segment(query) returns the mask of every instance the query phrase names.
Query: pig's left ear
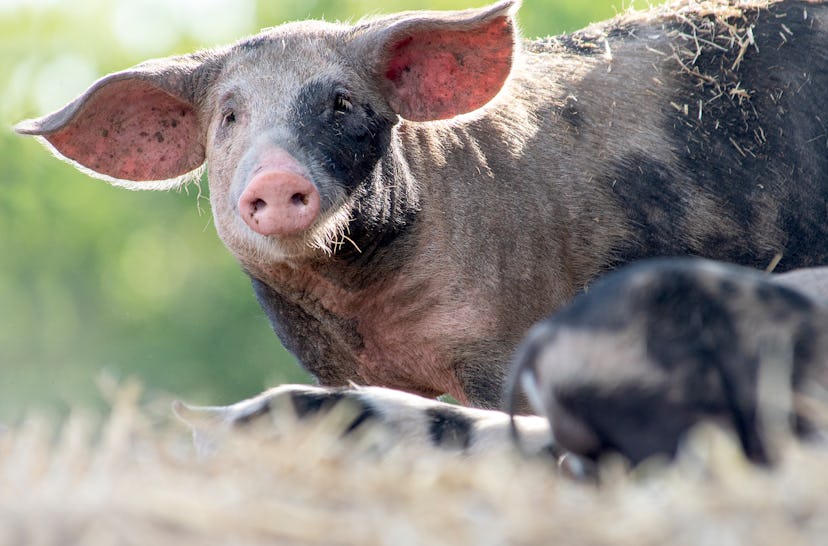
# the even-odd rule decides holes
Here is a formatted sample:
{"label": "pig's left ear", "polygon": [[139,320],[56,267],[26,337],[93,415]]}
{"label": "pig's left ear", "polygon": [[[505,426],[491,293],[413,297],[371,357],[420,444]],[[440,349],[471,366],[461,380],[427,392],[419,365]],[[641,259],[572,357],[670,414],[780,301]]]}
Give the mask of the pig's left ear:
{"label": "pig's left ear", "polygon": [[155,189],[172,187],[198,169],[205,160],[203,134],[195,105],[199,70],[204,61],[191,55],[150,61],[124,71],[108,75],[94,83],[88,90],[62,108],[48,115],[19,123],[15,128],[18,133],[39,136],[61,157],[90,174],[133,189]]}
{"label": "pig's left ear", "polygon": [[512,67],[517,38],[513,15],[520,2],[509,0],[485,8],[451,12],[413,12],[366,24],[365,32],[356,39],[368,58],[373,60],[375,75],[392,108],[402,117],[414,121],[428,121],[449,118],[481,108],[498,94],[507,79]]}

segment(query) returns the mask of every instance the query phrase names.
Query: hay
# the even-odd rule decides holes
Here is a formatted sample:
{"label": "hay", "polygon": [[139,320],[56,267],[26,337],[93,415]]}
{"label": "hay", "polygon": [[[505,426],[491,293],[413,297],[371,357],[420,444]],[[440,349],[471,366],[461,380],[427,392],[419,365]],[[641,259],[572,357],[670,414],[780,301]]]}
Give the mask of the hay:
{"label": "hay", "polygon": [[[696,79],[700,88],[707,89],[710,102],[725,97],[741,102],[750,98],[751,92],[741,88],[738,70],[749,48],[753,47],[758,53],[758,48],[753,32],[760,11],[769,7],[770,2],[717,2],[669,4],[657,12],[672,24],[677,24],[677,28],[671,28],[667,33],[672,49],[670,57],[679,65],[681,71]],[[719,62],[713,66],[704,67],[699,65],[699,60],[709,49],[722,54],[716,56]]]}
{"label": "hay", "polygon": [[[766,139],[759,114],[750,102],[755,91],[744,86],[740,70],[745,57],[751,49],[759,54],[759,47],[753,33],[760,15],[779,1],[760,0],[738,1],[715,0],[699,2],[679,0],[647,13],[647,17],[658,18],[662,23],[670,50],[659,52],[666,58],[666,62],[676,64],[679,72],[696,84],[696,93],[687,97],[691,104],[682,104],[686,126],[693,128],[696,121],[700,124],[707,119],[715,120],[713,130],[719,130],[719,119],[740,119],[744,125],[753,127],[753,139],[743,139],[739,143],[731,136],[728,141],[742,158],[757,157]],[[691,116],[691,107],[694,111],[695,121]],[[729,117],[727,112],[739,113]]]}
{"label": "hay", "polygon": [[[759,114],[750,102],[756,92],[744,85],[741,75],[744,60],[751,50],[758,54],[760,49],[753,31],[761,14],[779,4],[781,0],[678,0],[643,11],[630,10],[608,21],[597,23],[576,32],[529,42],[525,46],[526,50],[535,53],[590,55],[609,54],[611,39],[618,38],[629,41],[639,39],[645,42],[644,48],[661,59],[666,70],[678,74],[696,88],[680,103],[670,102],[671,107],[682,114],[681,122],[692,129],[703,121],[712,120],[714,131],[719,129],[719,120],[740,119],[743,125],[752,127],[751,139],[729,141],[742,158],[757,157],[767,140]],[[779,42],[776,47],[786,43],[794,34],[789,27],[780,22]]]}
{"label": "hay", "polygon": [[382,453],[343,442],[324,422],[295,428],[280,436],[241,435],[210,459],[195,459],[187,430],[168,419],[157,422],[148,408],[137,406],[137,388],[122,389],[104,426],[98,431],[88,418],[76,414],[63,425],[56,439],[43,419],[33,419],[0,434],[0,544],[50,544],[172,544],[538,544],[724,544],[791,545],[823,543],[828,529],[828,453],[787,442],[782,445],[783,464],[769,472],[747,465],[731,440],[713,429],[698,430],[675,465],[647,464],[630,474],[617,460],[602,465],[600,485],[576,483],[557,475],[549,461],[525,460],[515,455],[464,457],[441,452],[398,446]]}

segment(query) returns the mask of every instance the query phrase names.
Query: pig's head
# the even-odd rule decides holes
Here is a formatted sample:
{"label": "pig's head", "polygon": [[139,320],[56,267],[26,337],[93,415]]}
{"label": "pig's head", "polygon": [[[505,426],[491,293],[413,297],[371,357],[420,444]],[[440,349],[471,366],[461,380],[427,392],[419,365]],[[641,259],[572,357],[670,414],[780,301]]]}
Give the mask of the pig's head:
{"label": "pig's head", "polygon": [[480,109],[500,91],[510,71],[516,42],[513,17],[516,2],[508,1],[482,9],[453,12],[410,12],[372,20],[352,26],[319,22],[298,22],[277,27],[225,48],[150,61],[100,79],[74,101],[50,115],[18,124],[17,132],[40,136],[62,157],[95,176],[134,189],[173,188],[199,172],[205,161],[209,166],[210,196],[219,235],[244,266],[330,253],[355,219],[369,226],[380,217],[390,189],[404,168],[389,168],[395,129],[401,119],[418,122],[446,119]]}

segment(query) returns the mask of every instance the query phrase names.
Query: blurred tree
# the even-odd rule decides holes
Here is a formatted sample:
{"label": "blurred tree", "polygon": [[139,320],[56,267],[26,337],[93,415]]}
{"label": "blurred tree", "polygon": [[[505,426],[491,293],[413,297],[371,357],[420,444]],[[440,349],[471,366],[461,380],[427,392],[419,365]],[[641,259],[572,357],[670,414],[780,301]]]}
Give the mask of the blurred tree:
{"label": "blurred tree", "polygon": [[[32,139],[18,137],[8,129],[14,122],[53,110],[80,93],[96,78],[151,57],[179,53],[230,41],[283,21],[311,17],[350,19],[378,12],[377,2],[364,0],[74,0],[0,0],[0,123],[0,378],[0,421],[14,419],[31,406],[49,407],[59,412],[77,404],[100,405],[94,379],[104,369],[116,376],[139,376],[150,389],[172,392],[195,403],[227,403],[253,394],[270,384],[310,379],[281,347],[255,302],[248,281],[214,233],[207,200],[196,185],[175,193],[130,193],[101,183],[52,158]],[[526,0],[519,14],[526,36],[559,33],[615,14],[611,0]],[[456,9],[486,4],[480,0],[385,0],[382,12],[410,9]]]}

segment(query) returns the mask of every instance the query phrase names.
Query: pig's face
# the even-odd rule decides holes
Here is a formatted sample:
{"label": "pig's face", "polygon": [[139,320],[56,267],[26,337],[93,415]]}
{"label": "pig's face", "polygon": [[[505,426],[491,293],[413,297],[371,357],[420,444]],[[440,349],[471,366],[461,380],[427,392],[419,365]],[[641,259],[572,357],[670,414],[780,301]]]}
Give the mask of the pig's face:
{"label": "pig's face", "polygon": [[210,171],[211,201],[219,235],[244,264],[278,261],[320,251],[329,253],[342,243],[358,201],[375,198],[379,178],[372,176],[389,145],[391,129],[399,118],[370,79],[347,62],[357,54],[343,27],[320,23],[282,26],[232,48],[202,107],[207,124],[206,155]]}
{"label": "pig's face", "polygon": [[508,1],[488,8],[455,12],[409,12],[350,26],[310,21],[280,26],[226,48],[148,62],[103,78],[66,107],[48,116],[19,124],[18,132],[43,136],[58,154],[101,177],[133,187],[170,187],[170,183],[150,184],[146,181],[178,181],[207,161],[212,205],[219,235],[250,272],[267,270],[268,264],[298,258],[330,254],[343,245],[354,245],[352,231],[376,232],[399,186],[414,187],[403,159],[393,152],[393,127],[402,119],[422,121],[445,119],[480,109],[500,91],[511,69],[515,38],[511,12],[515,6]]}

